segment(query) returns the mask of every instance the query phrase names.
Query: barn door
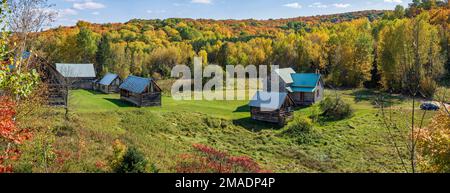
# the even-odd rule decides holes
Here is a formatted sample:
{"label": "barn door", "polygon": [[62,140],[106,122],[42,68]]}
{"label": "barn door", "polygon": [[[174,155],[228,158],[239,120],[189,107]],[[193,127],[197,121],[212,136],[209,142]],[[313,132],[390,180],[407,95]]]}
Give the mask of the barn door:
{"label": "barn door", "polygon": [[300,95],[300,101],[303,102],[304,102],[305,98],[305,93],[301,92]]}

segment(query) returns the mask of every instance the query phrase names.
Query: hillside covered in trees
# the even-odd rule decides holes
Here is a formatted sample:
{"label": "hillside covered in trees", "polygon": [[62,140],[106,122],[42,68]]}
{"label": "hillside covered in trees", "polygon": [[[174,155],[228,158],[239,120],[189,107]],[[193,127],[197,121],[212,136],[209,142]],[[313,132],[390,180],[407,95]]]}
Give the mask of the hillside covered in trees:
{"label": "hillside covered in trees", "polygon": [[[326,77],[327,84],[337,87],[359,87],[382,88],[394,92],[404,92],[407,88],[407,83],[411,76],[420,76],[421,93],[426,97],[431,97],[439,82],[445,81],[446,71],[449,67],[449,44],[450,32],[448,3],[437,1],[416,1],[407,8],[399,6],[393,11],[365,11],[332,15],[272,20],[199,20],[177,18],[161,20],[132,20],[126,23],[96,24],[80,21],[76,26],[55,28],[39,33],[35,48],[51,62],[82,63],[95,63],[97,70],[102,74],[110,71],[119,73],[123,78],[130,74],[160,78],[168,78],[172,67],[176,64],[191,64],[194,56],[201,56],[208,64],[231,65],[268,65],[275,64],[281,67],[292,67],[301,72],[321,71]],[[408,66],[415,66],[421,68],[412,72]]]}

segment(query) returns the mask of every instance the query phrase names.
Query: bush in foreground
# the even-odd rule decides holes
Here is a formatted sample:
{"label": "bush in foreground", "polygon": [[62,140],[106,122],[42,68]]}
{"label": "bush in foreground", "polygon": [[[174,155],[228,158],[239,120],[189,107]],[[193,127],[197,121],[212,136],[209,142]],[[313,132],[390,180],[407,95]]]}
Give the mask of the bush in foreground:
{"label": "bush in foreground", "polygon": [[261,173],[265,172],[256,162],[249,157],[245,156],[231,156],[226,152],[220,151],[208,146],[200,144],[193,144],[194,152],[191,154],[183,154],[180,159],[176,166],[175,170],[179,173]]}
{"label": "bush in foreground", "polygon": [[294,139],[295,142],[299,144],[305,144],[310,143],[317,139],[318,138],[318,134],[316,132],[313,127],[313,123],[311,119],[302,117],[298,117],[294,119],[294,120],[283,133],[283,135],[288,137],[292,139]]}
{"label": "bush in foreground", "polygon": [[437,113],[427,128],[416,132],[419,133],[418,142],[418,148],[420,155],[419,160],[419,164],[425,172],[440,173],[449,173],[450,171],[450,118],[449,114],[445,111],[440,111],[442,112]]}
{"label": "bush in foreground", "polygon": [[145,173],[146,171],[146,167],[148,162],[145,158],[143,154],[135,148],[134,147],[130,147],[128,148],[123,144],[119,141],[115,141],[113,148],[114,150],[114,154],[111,159],[110,163],[112,171],[116,173]]}
{"label": "bush in foreground", "polygon": [[343,101],[341,97],[337,96],[338,97],[328,97],[323,100],[320,104],[320,108],[322,112],[321,116],[331,120],[341,120],[352,116],[353,114],[353,110],[350,105]]}

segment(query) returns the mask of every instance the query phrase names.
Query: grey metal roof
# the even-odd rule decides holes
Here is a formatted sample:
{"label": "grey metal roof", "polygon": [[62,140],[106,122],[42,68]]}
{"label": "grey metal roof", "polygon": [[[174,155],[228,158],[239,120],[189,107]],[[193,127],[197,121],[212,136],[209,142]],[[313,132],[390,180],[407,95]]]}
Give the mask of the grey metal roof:
{"label": "grey metal roof", "polygon": [[117,74],[107,73],[99,82],[99,84],[107,86],[111,85],[112,82],[118,78],[118,75]]}
{"label": "grey metal roof", "polygon": [[296,72],[291,68],[281,68],[283,69],[278,69],[274,70],[280,77],[285,83],[289,84],[294,82],[292,78],[291,74],[295,74]]}
{"label": "grey metal roof", "polygon": [[287,93],[271,92],[262,91],[258,91],[253,97],[249,104],[250,107],[258,107],[266,109],[277,110],[281,108],[281,107],[284,103],[287,97]]}
{"label": "grey metal roof", "polygon": [[139,94],[144,92],[147,87],[148,87],[152,80],[151,78],[145,78],[129,75],[120,86],[119,88],[122,89],[126,90],[130,92],[137,93]]}
{"label": "grey metal roof", "polygon": [[56,66],[57,71],[64,77],[67,78],[95,78],[96,76],[95,70],[93,64],[69,64],[57,63]]}

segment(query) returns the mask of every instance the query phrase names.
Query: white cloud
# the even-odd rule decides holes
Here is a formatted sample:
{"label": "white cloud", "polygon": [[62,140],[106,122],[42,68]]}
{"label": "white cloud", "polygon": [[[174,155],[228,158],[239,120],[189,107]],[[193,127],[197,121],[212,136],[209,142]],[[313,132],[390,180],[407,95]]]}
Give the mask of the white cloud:
{"label": "white cloud", "polygon": [[212,4],[212,0],[191,0],[191,3],[204,4]]}
{"label": "white cloud", "polygon": [[104,4],[95,2],[91,0],[86,0],[83,2],[75,3],[73,4],[73,8],[80,10],[91,9],[101,9],[107,7]]}
{"label": "white cloud", "polygon": [[336,3],[332,5],[338,8],[346,8],[352,6],[350,4]]}
{"label": "white cloud", "polygon": [[66,15],[77,15],[78,13],[76,10],[68,8],[69,9],[66,9],[62,10],[62,14],[63,13]]}
{"label": "white cloud", "polygon": [[302,4],[301,6],[299,3],[288,3],[290,4],[286,4],[282,6],[293,8],[299,9],[302,8]]}
{"label": "white cloud", "polygon": [[58,17],[62,17],[70,15],[78,15],[78,12],[76,10],[69,8],[68,9],[64,9],[58,10],[56,11],[58,15]]}
{"label": "white cloud", "polygon": [[92,15],[100,15],[100,12],[99,12],[95,11],[97,12],[92,12]]}
{"label": "white cloud", "polygon": [[403,1],[401,0],[384,0],[384,2],[389,3],[403,3]]}
{"label": "white cloud", "polygon": [[312,4],[307,7],[316,8],[326,8],[329,6],[327,5],[326,5],[320,2],[316,2]]}

